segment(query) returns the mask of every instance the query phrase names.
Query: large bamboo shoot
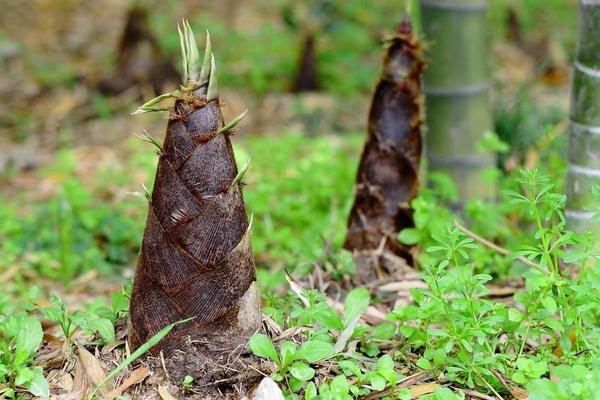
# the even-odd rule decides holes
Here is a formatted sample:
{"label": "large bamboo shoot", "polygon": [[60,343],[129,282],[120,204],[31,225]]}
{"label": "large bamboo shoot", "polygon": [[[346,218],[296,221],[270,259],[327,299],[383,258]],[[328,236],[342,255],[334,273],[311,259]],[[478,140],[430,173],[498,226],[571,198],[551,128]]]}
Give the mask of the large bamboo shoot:
{"label": "large bamboo shoot", "polygon": [[155,354],[161,350],[168,354],[175,350],[186,350],[191,339],[200,344],[208,356],[214,351],[220,354],[244,344],[260,325],[261,320],[259,295],[257,290],[254,264],[249,235],[249,224],[242,195],[241,177],[245,169],[238,172],[229,137],[232,128],[240,119],[224,124],[218,92],[216,68],[208,37],[202,69],[193,35],[188,25],[184,24],[184,33],[180,33],[184,59],[184,83],[178,91],[158,97],[142,106],[138,112],[159,111],[155,104],[168,97],[177,99],[172,109],[163,146],[150,139],[158,147],[160,156],[153,190],[150,199],[148,216],[131,296],[129,339],[133,350],[168,324],[190,318],[188,322],[178,325],[152,350]]}

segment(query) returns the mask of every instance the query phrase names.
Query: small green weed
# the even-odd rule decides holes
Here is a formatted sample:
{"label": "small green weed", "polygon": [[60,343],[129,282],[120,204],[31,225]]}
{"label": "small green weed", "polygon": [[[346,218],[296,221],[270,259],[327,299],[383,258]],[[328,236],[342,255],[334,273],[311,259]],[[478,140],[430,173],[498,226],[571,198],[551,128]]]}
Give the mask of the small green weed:
{"label": "small green weed", "polygon": [[32,365],[34,357],[42,342],[43,334],[42,328],[38,318],[24,314],[5,315],[1,312],[0,317],[0,392],[5,398],[14,399],[18,398],[14,387],[18,386],[23,388],[33,395],[48,399],[50,394],[48,383],[44,377],[42,367]]}
{"label": "small green weed", "polygon": [[189,376],[191,375],[186,375],[183,380],[181,385],[183,393],[187,393],[191,390],[191,386],[193,382],[193,377]]}

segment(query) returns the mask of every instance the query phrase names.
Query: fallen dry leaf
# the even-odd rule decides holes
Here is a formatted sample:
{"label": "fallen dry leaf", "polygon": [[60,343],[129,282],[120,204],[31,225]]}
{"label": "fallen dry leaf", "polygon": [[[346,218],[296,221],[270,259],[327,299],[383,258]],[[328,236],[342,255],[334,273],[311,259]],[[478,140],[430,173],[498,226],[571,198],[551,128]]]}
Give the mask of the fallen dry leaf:
{"label": "fallen dry leaf", "polygon": [[352,335],[358,323],[360,316],[358,316],[343,330],[335,344],[335,353],[339,353],[345,348],[348,341]]}
{"label": "fallen dry leaf", "polygon": [[177,400],[176,398],[169,393],[165,386],[160,385],[158,388],[158,392],[162,399],[165,400]]}
{"label": "fallen dry leaf", "polygon": [[56,400],[79,400],[83,398],[84,398],[84,393],[86,392],[80,391],[73,391],[73,392],[62,394],[56,397]]}
{"label": "fallen dry leaf", "polygon": [[522,288],[512,287],[500,287],[488,286],[488,292],[485,297],[507,297],[511,296],[521,289]]}
{"label": "fallen dry leaf", "polygon": [[429,394],[434,392],[436,388],[440,386],[438,383],[434,382],[431,382],[427,383],[416,385],[410,388],[411,394],[413,398],[417,398],[422,395]]}
{"label": "fallen dry leaf", "polygon": [[450,388],[457,392],[462,392],[467,395],[474,399],[491,400],[497,400],[497,398],[469,389],[450,386]]}
{"label": "fallen dry leaf", "polygon": [[[413,388],[411,387],[422,386],[418,385],[413,386],[415,383],[428,378],[432,375],[430,371],[421,371],[406,377],[397,382],[396,390],[403,388]],[[384,396],[388,396],[392,394],[392,389],[390,388],[380,392],[373,392],[368,395],[364,397],[364,400],[373,400],[382,398]]]}
{"label": "fallen dry leaf", "polygon": [[517,400],[527,400],[528,398],[528,392],[525,390],[521,388],[514,386],[509,388],[509,390],[511,394]]}
{"label": "fallen dry leaf", "polygon": [[498,379],[502,384],[511,394],[516,400],[528,400],[528,392],[521,388],[509,383],[505,377],[497,370],[492,370],[492,372]]}
{"label": "fallen dry leaf", "polygon": [[78,394],[82,394],[87,392],[87,391],[93,384],[84,369],[80,358],[78,358],[75,364],[73,376],[74,380],[73,386],[73,390],[70,394],[74,393]]}
{"label": "fallen dry leaf", "polygon": [[150,373],[150,369],[147,367],[140,367],[131,373],[129,377],[119,386],[104,396],[104,400],[112,400],[116,397],[121,395],[124,392],[130,387],[137,384],[142,382]]}
{"label": "fallen dry leaf", "polygon": [[59,379],[57,383],[57,386],[62,390],[66,392],[71,392],[73,389],[73,379],[70,373],[64,373]]}
{"label": "fallen dry leaf", "polygon": [[[93,355],[82,346],[78,346],[79,357],[82,363],[82,365],[86,373],[95,385],[99,385],[103,382],[106,377],[106,374],[103,369],[100,363],[94,355]],[[105,383],[114,386],[114,382],[110,380]],[[101,387],[99,391],[104,392]]]}
{"label": "fallen dry leaf", "polygon": [[290,275],[288,271],[286,270],[285,272],[285,276],[288,283],[293,292],[297,295],[305,307],[309,307],[310,303],[308,299],[306,297],[303,292],[303,289],[300,284],[294,280],[294,278]]}
{"label": "fallen dry leaf", "polygon": [[19,268],[17,264],[14,264],[1,274],[0,275],[0,282],[9,282],[12,277],[18,272]]}
{"label": "fallen dry leaf", "polygon": [[102,347],[101,352],[103,354],[107,354],[119,346],[126,344],[124,340],[116,340],[115,342],[108,344]]}
{"label": "fallen dry leaf", "polygon": [[407,292],[411,289],[418,288],[427,288],[427,286],[422,280],[418,279],[403,281],[392,282],[386,283],[378,287],[378,290],[384,291],[395,292]]}

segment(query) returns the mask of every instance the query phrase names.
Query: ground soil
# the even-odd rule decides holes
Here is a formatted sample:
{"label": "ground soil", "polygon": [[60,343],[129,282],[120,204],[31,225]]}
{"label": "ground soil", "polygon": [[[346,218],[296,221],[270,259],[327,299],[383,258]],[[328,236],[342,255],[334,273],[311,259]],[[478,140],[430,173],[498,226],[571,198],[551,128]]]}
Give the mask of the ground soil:
{"label": "ground soil", "polygon": [[[142,362],[153,371],[151,376],[142,383],[131,390],[130,395],[137,399],[160,399],[157,390],[157,386],[165,386],[172,395],[179,399],[241,399],[257,386],[261,379],[275,371],[275,365],[255,356],[246,348],[240,347],[234,352],[217,355],[213,358],[208,358],[205,354],[204,344],[191,342],[185,351],[176,351],[173,356],[164,360],[160,357],[148,357]],[[184,393],[181,383],[186,375],[193,377],[193,383],[188,391]]]}

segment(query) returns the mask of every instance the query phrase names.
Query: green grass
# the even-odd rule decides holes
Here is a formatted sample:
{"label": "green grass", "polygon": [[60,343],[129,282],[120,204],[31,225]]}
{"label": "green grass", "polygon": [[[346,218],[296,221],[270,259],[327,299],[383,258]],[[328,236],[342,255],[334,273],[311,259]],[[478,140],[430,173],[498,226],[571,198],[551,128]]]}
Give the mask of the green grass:
{"label": "green grass", "polygon": [[[117,273],[134,262],[140,245],[147,207],[144,199],[129,195],[123,197],[123,190],[142,191],[141,185],[133,176],[148,176],[145,183],[151,191],[156,158],[150,146],[133,138],[127,145],[131,151],[126,168],[117,163],[89,171],[84,180],[77,175],[75,153],[69,150],[59,152],[56,163],[39,171],[37,180],[55,180],[54,194],[48,199],[37,198],[35,191],[24,190],[9,198],[0,199],[0,245],[0,272],[13,264],[33,271],[41,276],[68,282],[81,273],[94,269],[104,274]],[[313,138],[287,133],[276,138],[256,136],[246,138],[235,148],[240,166],[249,155],[253,161],[246,176],[248,183],[245,192],[247,208],[254,215],[252,243],[257,257],[264,266],[275,265],[293,267],[314,261],[323,253],[326,241],[338,250],[343,240],[346,217],[350,204],[356,166],[363,136],[354,134]]]}
{"label": "green grass", "polygon": [[[503,193],[498,203],[469,202],[461,216],[447,207],[454,191],[452,182],[439,176],[432,179],[433,189],[423,190],[414,204],[416,227],[402,232],[399,239],[423,249],[418,258],[426,288],[412,290],[414,304],[394,309],[381,324],[367,325],[358,321],[368,304],[381,301],[360,288],[350,292],[342,315],[332,309],[320,292],[282,293],[283,266],[302,274],[316,262],[336,257],[348,267],[333,277],[340,280],[353,269],[347,253],[340,249],[345,232],[345,221],[351,202],[354,177],[363,137],[357,134],[315,137],[283,132],[279,137],[249,136],[237,138],[236,156],[240,165],[252,156],[245,194],[248,211],[254,214],[253,245],[260,269],[259,282],[263,289],[264,311],[285,328],[298,328],[307,339],[300,347],[289,341],[274,346],[266,336],[257,336],[250,344],[256,355],[274,360],[280,369],[274,374],[289,398],[351,399],[392,388],[404,377],[399,368],[407,366],[410,371],[427,370],[458,385],[484,392],[506,392],[493,371],[530,390],[531,398],[541,398],[551,391],[559,391],[564,398],[591,393],[597,388],[585,378],[598,374],[600,283],[597,266],[600,255],[591,238],[566,231],[562,219],[564,162],[553,150],[545,151],[538,166],[550,176],[537,172],[494,174]],[[139,188],[138,179],[152,180],[157,158],[148,144],[133,138],[126,143],[127,169],[117,162],[81,173],[75,151],[61,150],[55,163],[37,172],[39,180],[57,185],[49,199],[26,189],[3,201],[0,210],[0,274],[15,266],[19,268],[0,299],[0,324],[9,334],[0,335],[0,369],[5,371],[8,397],[19,384],[30,392],[45,393],[44,378],[32,359],[41,342],[35,334],[28,343],[17,337],[27,325],[32,333],[38,332],[39,315],[57,322],[68,346],[75,332],[82,332],[90,346],[112,342],[115,323],[127,313],[127,289],[112,296],[110,307],[101,300],[82,305],[86,311],[69,312],[61,299],[52,295],[50,306],[38,302],[49,295],[43,283],[54,280],[68,284],[72,279],[89,269],[98,269],[105,280],[134,265],[146,214],[145,198],[118,195],[126,188]],[[526,283],[514,296],[516,305],[497,303],[485,297],[490,283],[501,284],[518,278]],[[454,226],[455,219],[512,253],[507,257],[476,242]],[[433,399],[461,398],[440,387],[429,397]],[[337,365],[337,377],[319,375],[331,361]],[[580,266],[579,274],[570,274],[567,264]],[[20,359],[6,355],[15,349],[22,352]],[[548,379],[550,373],[564,377],[557,383]],[[399,390],[399,398],[409,398],[407,390]],[[325,254],[325,240],[331,245],[331,253]],[[30,283],[34,276],[41,289]],[[500,148],[498,140],[487,140]]]}
{"label": "green grass", "polygon": [[[134,195],[123,196],[123,189],[142,190],[137,179],[145,179],[150,190],[157,159],[150,145],[137,139],[132,139],[123,146],[127,149],[127,169],[117,161],[85,172],[78,171],[77,152],[67,149],[59,151],[54,164],[45,167],[36,173],[37,181],[52,182],[51,197],[30,188],[23,188],[12,196],[0,199],[0,274],[13,272],[0,300],[0,334],[0,376],[0,394],[8,398],[16,398],[15,384],[37,395],[48,394],[48,385],[42,374],[42,369],[33,363],[33,356],[42,343],[35,334],[39,329],[39,314],[59,324],[65,342],[72,349],[74,333],[82,332],[95,344],[112,343],[115,333],[114,323],[127,312],[128,298],[122,293],[112,294],[112,306],[106,307],[103,298],[87,305],[72,304],[78,311],[68,313],[64,301],[51,293],[57,282],[65,286],[65,291],[76,277],[93,269],[101,273],[101,279],[112,280],[126,268],[132,269],[139,249],[147,210],[146,199]],[[276,138],[256,136],[245,137],[236,148],[236,155],[241,166],[250,154],[252,161],[245,193],[247,208],[254,216],[252,242],[260,267],[261,286],[266,288],[281,284],[283,266],[292,269],[310,265],[323,254],[327,240],[337,252],[343,239],[346,215],[350,204],[356,164],[362,140],[361,135],[330,136],[318,138],[308,138],[299,134],[286,133]],[[33,303],[50,296],[52,306],[40,308]],[[27,335],[26,330],[31,332],[30,342],[23,343],[19,335]],[[11,175],[4,178],[10,185]],[[17,359],[10,355],[15,351]]]}
{"label": "green grass", "polygon": [[246,141],[238,147],[238,154],[243,153],[250,155],[252,160],[245,195],[248,211],[254,213],[253,238],[253,247],[259,258],[293,265],[314,261],[322,255],[327,240],[335,249],[339,249],[345,233],[346,218],[351,204],[354,178],[363,135],[328,136],[317,138],[309,138],[302,135],[284,134],[276,139],[269,137],[256,137]]}

